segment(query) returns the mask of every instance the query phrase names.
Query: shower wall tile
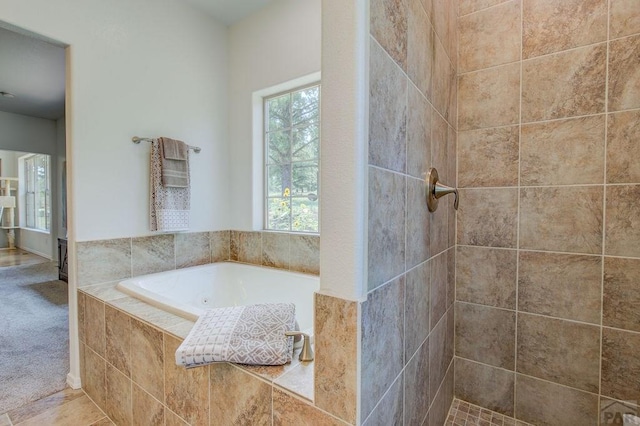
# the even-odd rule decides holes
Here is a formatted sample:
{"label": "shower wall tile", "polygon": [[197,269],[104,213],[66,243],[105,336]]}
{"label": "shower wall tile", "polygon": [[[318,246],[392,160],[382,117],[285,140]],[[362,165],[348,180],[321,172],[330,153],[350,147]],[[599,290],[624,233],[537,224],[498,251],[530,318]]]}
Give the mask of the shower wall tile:
{"label": "shower wall tile", "polygon": [[459,14],[460,17],[475,12],[486,9],[488,8],[505,2],[505,0],[458,0]]}
{"label": "shower wall tile", "polygon": [[616,38],[630,35],[640,33],[640,4],[635,0],[610,0],[610,38]]}
{"label": "shower wall tile", "polygon": [[373,289],[404,272],[405,250],[405,204],[406,180],[404,176],[369,166],[369,170],[368,249],[369,270],[368,279],[368,289]]}
{"label": "shower wall tile", "polygon": [[429,260],[428,265],[430,276],[430,325],[432,330],[440,320],[446,312],[447,308],[448,266],[448,258],[446,253],[442,253],[437,256]]}
{"label": "shower wall tile", "polygon": [[604,41],[607,39],[607,0],[564,0],[560,2],[553,0],[523,0],[524,9],[523,22],[523,58],[529,58]]}
{"label": "shower wall tile", "polygon": [[514,62],[520,60],[521,42],[520,38],[521,14],[521,0],[512,0],[492,8],[459,18],[459,66],[458,70],[462,73]]}
{"label": "shower wall tile", "polygon": [[525,61],[522,64],[522,122],[528,122],[562,118],[600,113],[604,112],[604,107],[606,79],[606,57],[607,43],[603,43]]}
{"label": "shower wall tile", "polygon": [[202,367],[187,370],[175,364],[175,351],[182,342],[171,336],[164,334],[164,381],[165,385],[164,400],[167,407],[191,424],[207,424],[209,420],[209,366]]}
{"label": "shower wall tile", "polygon": [[604,266],[603,311],[603,325],[633,331],[640,332],[640,310],[637,309],[640,304],[640,265],[640,259],[626,259],[605,257]]}
{"label": "shower wall tile", "polygon": [[[447,344],[447,334],[449,325],[448,322],[449,318],[446,314],[440,320],[429,335],[428,346],[428,374],[425,374],[421,379],[429,382],[429,394],[432,402],[446,374],[453,357],[453,346]],[[427,352],[427,347],[422,349]]]}
{"label": "shower wall tile", "polygon": [[618,111],[640,107],[640,61],[640,35],[636,35],[627,38],[611,41],[609,45],[609,61],[608,102],[609,111]]}
{"label": "shower wall tile", "polygon": [[448,311],[452,307],[455,301],[456,289],[456,250],[453,246],[446,252],[447,258],[447,302],[446,306]]}
{"label": "shower wall tile", "polygon": [[356,417],[357,393],[358,317],[358,303],[316,293],[315,298],[315,330],[314,399],[315,404],[320,408],[354,424]]}
{"label": "shower wall tile", "polygon": [[446,120],[450,123],[455,121],[451,107],[453,86],[455,85],[455,73],[452,67],[449,56],[448,57],[445,48],[440,41],[436,39],[435,44],[435,61],[433,75],[433,88],[432,103],[434,107],[442,116]]}
{"label": "shower wall tile", "polygon": [[223,424],[227,425],[238,424],[270,424],[271,417],[272,386],[265,382],[227,363],[211,364],[210,371],[210,393],[209,397],[210,411],[210,424]]}
{"label": "shower wall tile", "polygon": [[495,249],[480,247],[457,246],[457,300],[510,309],[516,309],[517,256],[517,250]]}
{"label": "shower wall tile", "polygon": [[427,339],[418,349],[409,360],[405,369],[404,382],[404,393],[405,397],[404,406],[404,424],[408,425],[413,424],[421,424],[427,415],[431,400],[430,395],[430,372],[429,342]]}
{"label": "shower wall tile", "polygon": [[640,183],[640,162],[636,160],[640,157],[640,111],[630,111],[612,114],[609,113],[607,127],[607,183]]}
{"label": "shower wall tile", "polygon": [[518,182],[519,138],[519,126],[514,126],[476,130],[460,132],[458,136],[458,160],[459,164],[458,177],[458,184],[460,188],[479,187],[495,187],[516,186]]}
{"label": "shower wall tile", "polygon": [[[132,319],[131,330],[131,377],[133,381],[139,385],[159,401],[164,401],[164,354],[163,333],[156,329],[136,319]],[[173,360],[174,356],[172,355],[169,361]]]}
{"label": "shower wall tile", "polygon": [[86,344],[100,356],[104,357],[105,353],[105,308],[104,303],[91,297],[85,296],[85,332]]}
{"label": "shower wall tile", "polygon": [[372,0],[370,7],[370,28],[371,34],[393,59],[403,70],[407,70],[407,45],[408,9],[407,0]]}
{"label": "shower wall tile", "polygon": [[463,302],[456,302],[455,355],[461,357],[498,367],[513,370],[515,365],[515,312],[497,308],[470,304]]}
{"label": "shower wall tile", "polygon": [[86,345],[84,354],[85,368],[85,379],[82,385],[84,390],[87,394],[99,407],[104,408],[106,399],[106,361],[89,347]]}
{"label": "shower wall tile", "polygon": [[320,275],[320,239],[319,235],[291,234],[290,237],[290,252],[291,256],[290,261],[290,270],[309,274]]}
{"label": "shower wall tile", "polygon": [[606,200],[605,254],[617,256],[640,257],[640,224],[640,185],[626,185],[622,186],[608,186]]}
{"label": "shower wall tile", "polygon": [[521,373],[586,391],[597,393],[599,389],[600,337],[600,328],[596,326],[520,313],[518,319],[517,371]]}
{"label": "shower wall tile", "polygon": [[518,189],[502,188],[500,189],[461,189],[457,222],[457,244],[512,248],[516,247],[518,211]]}
{"label": "shower wall tile", "polygon": [[397,425],[401,425],[403,421],[404,405],[403,380],[403,376],[401,373],[396,380],[391,386],[385,395],[366,420],[361,424],[364,426],[374,426]]}
{"label": "shower wall tile", "polygon": [[[426,193],[425,181],[411,178],[407,178],[406,247],[406,258],[407,268],[411,268],[414,266],[426,261],[430,256],[430,236],[431,226],[442,228],[447,232],[447,227],[429,219],[434,218],[425,206]],[[446,246],[446,233],[444,236]],[[442,209],[445,213],[447,209]]]}
{"label": "shower wall tile", "polygon": [[211,256],[211,262],[215,262],[226,261],[230,259],[230,231],[227,230],[223,231],[213,231],[209,233],[210,238]]}
{"label": "shower wall tile", "polygon": [[182,268],[201,265],[211,263],[210,233],[206,232],[200,232],[196,233],[179,233],[175,234],[175,246],[176,268]]}
{"label": "shower wall tile", "polygon": [[230,260],[258,265],[262,264],[262,237],[260,232],[248,231],[233,231],[232,229],[230,236]]}
{"label": "shower wall tile", "polygon": [[406,273],[405,295],[405,327],[404,331],[405,339],[405,364],[426,339],[429,333],[430,327],[430,262],[424,262]]}
{"label": "shower wall tile", "polygon": [[539,252],[521,251],[519,255],[518,308],[521,311],[596,324],[600,324],[601,310],[602,259],[598,256],[589,256]]}
{"label": "shower wall tile", "polygon": [[599,115],[558,121],[523,125],[521,130],[520,161],[521,186],[540,185],[602,184],[604,173],[605,128],[605,115]]}
{"label": "shower wall tile", "polygon": [[266,232],[262,232],[262,265],[282,269],[289,269],[290,263],[290,234],[286,233]]}
{"label": "shower wall tile", "polygon": [[570,425],[593,426],[598,425],[598,396],[593,394],[581,391],[544,381],[517,374],[516,379],[516,418],[537,425]]}
{"label": "shower wall tile", "polygon": [[114,367],[107,363],[106,372],[106,413],[115,424],[132,424],[132,403],[131,380],[124,375]]}
{"label": "shower wall tile", "polygon": [[455,358],[455,396],[463,400],[510,416],[514,416],[514,398],[515,376],[514,372],[478,363],[461,358]]}
{"label": "shower wall tile", "polygon": [[116,368],[127,377],[131,377],[131,317],[126,314],[107,305],[105,308],[105,314],[106,344],[105,357],[106,361]]}
{"label": "shower wall tile", "polygon": [[78,287],[101,283],[131,277],[131,240],[127,238],[81,242],[76,243],[77,259]]}
{"label": "shower wall tile", "polygon": [[137,384],[133,383],[132,388],[132,417],[134,426],[141,426],[146,425],[159,426],[164,425],[165,419],[165,411],[162,403],[154,398]]}
{"label": "shower wall tile", "polygon": [[407,138],[407,174],[423,180],[432,164],[431,159],[431,148],[432,108],[425,97],[412,85],[408,85],[408,92]]}
{"label": "shower wall tile", "polygon": [[549,188],[525,188],[521,190],[520,244],[520,248],[581,253],[600,254],[602,249],[602,205],[603,191],[602,187],[551,187]]}
{"label": "shower wall tile", "polygon": [[401,70],[378,44],[372,38],[370,56],[370,81],[369,88],[370,92],[369,111],[369,164],[400,172],[404,172],[406,168],[407,95],[408,86],[407,79]]}
{"label": "shower wall tile", "polygon": [[428,15],[429,15],[438,38],[444,47],[447,55],[451,60],[454,66],[458,67],[455,60],[457,57],[457,4],[455,1],[443,0],[431,0],[425,2]]}
{"label": "shower wall tile", "polygon": [[407,74],[410,79],[420,91],[427,99],[432,99],[432,92],[431,87],[433,75],[434,59],[429,53],[434,51],[436,39],[434,32],[428,17],[421,3],[415,0],[410,0],[408,6],[408,29],[407,52]]}
{"label": "shower wall tile", "polygon": [[520,64],[511,64],[460,75],[458,81],[458,124],[460,130],[471,130],[481,128],[504,126],[518,123],[520,111]]}
{"label": "shower wall tile", "polygon": [[447,182],[449,176],[448,175],[448,129],[449,127],[445,119],[434,108],[432,118],[431,152],[431,167],[437,168],[440,180]]}
{"label": "shower wall tile", "polygon": [[640,353],[640,334],[617,330],[603,327],[602,362],[601,394],[606,396],[625,401],[640,401],[640,389],[637,384],[640,383],[640,359],[637,354]]}
{"label": "shower wall tile", "polygon": [[367,417],[404,367],[404,336],[403,332],[404,316],[404,291],[405,277],[402,276],[369,293],[366,301],[362,303],[361,336],[361,388],[366,390],[361,396],[361,415],[363,419]]}
{"label": "shower wall tile", "polygon": [[444,380],[439,389],[436,395],[433,399],[433,402],[428,415],[428,421],[424,424],[433,425],[444,425],[451,405],[453,400],[454,386],[454,374],[453,361],[452,361]]}
{"label": "shower wall tile", "polygon": [[[447,249],[449,244],[449,232],[448,221],[449,217],[448,208],[448,203],[453,203],[452,196],[441,199],[435,212],[427,212],[428,218],[428,222],[416,225],[428,229],[429,235],[427,239],[429,243],[429,251],[430,256],[435,256]],[[409,246],[417,237],[408,234],[414,230],[407,229],[407,250],[413,250]],[[424,197],[422,202],[423,210],[426,203]],[[443,177],[440,182],[445,182]],[[425,195],[426,198],[426,190]]]}
{"label": "shower wall tile", "polygon": [[175,269],[176,264],[175,243],[175,235],[171,234],[157,235],[145,237],[132,238],[132,275],[136,276],[166,271]]}

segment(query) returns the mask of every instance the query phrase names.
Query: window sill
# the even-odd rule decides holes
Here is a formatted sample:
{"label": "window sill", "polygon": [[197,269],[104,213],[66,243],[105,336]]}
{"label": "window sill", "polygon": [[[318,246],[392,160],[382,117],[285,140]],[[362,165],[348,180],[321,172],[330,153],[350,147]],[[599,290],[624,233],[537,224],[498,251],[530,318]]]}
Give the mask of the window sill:
{"label": "window sill", "polygon": [[48,231],[32,228],[26,227],[19,227],[19,229],[32,232],[37,233],[48,235],[52,234],[50,233],[52,232]]}

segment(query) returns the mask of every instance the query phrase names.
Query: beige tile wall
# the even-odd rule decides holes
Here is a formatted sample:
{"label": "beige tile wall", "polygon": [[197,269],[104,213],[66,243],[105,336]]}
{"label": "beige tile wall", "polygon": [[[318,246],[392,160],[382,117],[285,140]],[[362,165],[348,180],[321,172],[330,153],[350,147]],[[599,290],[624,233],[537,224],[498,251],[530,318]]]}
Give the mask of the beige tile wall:
{"label": "beige tile wall", "polygon": [[[126,305],[127,312],[118,308],[117,299],[106,302],[86,292],[96,292],[91,286],[78,292],[81,374],[84,390],[117,425],[230,425],[234,424],[267,425],[315,424],[330,425],[353,425],[333,416],[308,400],[289,393],[278,386],[278,380],[305,367],[296,361],[282,368],[274,368],[271,375],[262,367],[244,369],[225,363],[190,369],[176,366],[174,353],[182,340],[165,328],[158,328],[163,322],[150,315],[151,323],[131,311],[150,312],[155,308],[143,305],[135,309]],[[355,345],[339,339],[338,353],[346,348],[353,351],[348,356],[355,355]],[[185,323],[179,318],[165,313],[166,325]],[[298,377],[299,382],[308,382],[308,377]],[[319,326],[327,326],[325,320],[319,319]],[[343,407],[349,401],[340,401]],[[347,406],[345,412],[352,412]]]}
{"label": "beige tile wall", "polygon": [[452,198],[443,199],[437,212],[428,213],[425,200],[424,180],[429,167],[436,167],[443,182],[454,185],[456,176],[457,59],[456,22],[457,12],[454,2],[446,0],[372,0],[370,14],[371,31],[369,72],[370,78],[368,168],[368,293],[366,302],[361,304],[361,369],[360,420],[364,425],[391,424],[443,424],[453,396],[453,328],[455,218]]}
{"label": "beige tile wall", "polygon": [[76,246],[78,257],[78,287],[103,283],[130,277],[222,261],[233,261],[319,275],[319,235],[278,233],[257,231],[253,232],[237,231],[214,231],[208,232],[165,234],[141,237],[79,242]]}
{"label": "beige tile wall", "polygon": [[561,425],[597,425],[600,411],[612,413],[621,407],[636,409],[640,396],[640,315],[640,92],[640,2],[633,0],[459,0],[459,110],[458,183],[462,189],[457,231],[456,332],[456,397],[534,424]]}

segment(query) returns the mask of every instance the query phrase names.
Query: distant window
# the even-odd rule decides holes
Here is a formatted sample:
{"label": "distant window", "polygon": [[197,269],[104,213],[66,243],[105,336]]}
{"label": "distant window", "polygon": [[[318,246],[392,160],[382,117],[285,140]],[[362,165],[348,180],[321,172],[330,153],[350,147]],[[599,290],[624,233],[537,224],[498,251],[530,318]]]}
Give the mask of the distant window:
{"label": "distant window", "polygon": [[320,163],[320,84],[314,84],[269,97],[264,99],[265,126],[265,212],[265,229],[272,230],[319,233],[319,210],[320,194],[319,181]]}
{"label": "distant window", "polygon": [[48,155],[42,155],[38,154],[27,157],[24,161],[25,175],[25,207],[26,227],[45,231],[49,231],[51,227],[51,208],[50,161]]}

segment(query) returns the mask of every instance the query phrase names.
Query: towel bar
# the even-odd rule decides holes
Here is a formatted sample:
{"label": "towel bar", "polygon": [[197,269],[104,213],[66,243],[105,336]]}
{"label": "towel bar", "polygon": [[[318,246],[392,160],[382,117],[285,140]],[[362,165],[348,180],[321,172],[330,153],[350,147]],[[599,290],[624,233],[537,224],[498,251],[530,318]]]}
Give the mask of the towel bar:
{"label": "towel bar", "polygon": [[[154,140],[150,138],[134,136],[133,138],[132,136],[132,142],[136,144],[138,144],[142,141],[151,142]],[[201,149],[200,147],[194,146],[189,145],[189,149],[191,149],[196,153],[200,153]]]}

